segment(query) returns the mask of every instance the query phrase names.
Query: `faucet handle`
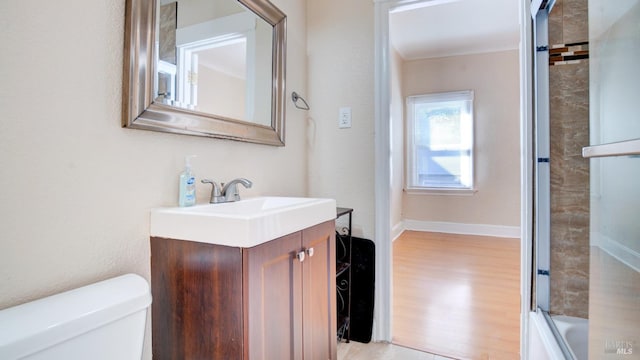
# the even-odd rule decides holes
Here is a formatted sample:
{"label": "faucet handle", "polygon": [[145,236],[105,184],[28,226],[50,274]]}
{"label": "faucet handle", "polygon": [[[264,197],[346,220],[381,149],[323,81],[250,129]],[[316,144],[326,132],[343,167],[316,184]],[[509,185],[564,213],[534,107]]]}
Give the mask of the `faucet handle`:
{"label": "faucet handle", "polygon": [[221,191],[220,188],[217,183],[209,179],[203,179],[202,178],[201,183],[206,184],[208,184],[207,183],[212,185],[212,190],[210,199],[210,203],[220,203],[225,201],[225,197],[221,195]]}

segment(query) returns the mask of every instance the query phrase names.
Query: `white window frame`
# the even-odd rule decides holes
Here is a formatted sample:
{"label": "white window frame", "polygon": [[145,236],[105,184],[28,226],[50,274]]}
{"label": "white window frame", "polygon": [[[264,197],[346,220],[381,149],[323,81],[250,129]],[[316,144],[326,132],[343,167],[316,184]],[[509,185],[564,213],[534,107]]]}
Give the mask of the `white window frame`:
{"label": "white window frame", "polygon": [[[460,91],[437,93],[411,96],[407,97],[406,102],[407,109],[406,146],[406,167],[405,192],[412,194],[464,195],[471,195],[476,192],[475,185],[474,162],[474,130],[475,124],[473,104],[474,102],[474,92],[471,90]],[[463,116],[470,116],[469,122],[470,138],[466,140],[470,152],[468,173],[464,175],[464,184],[461,186],[422,186],[417,183],[417,169],[415,127],[415,105],[427,103],[452,102],[459,102],[461,101],[466,102],[465,111]]]}

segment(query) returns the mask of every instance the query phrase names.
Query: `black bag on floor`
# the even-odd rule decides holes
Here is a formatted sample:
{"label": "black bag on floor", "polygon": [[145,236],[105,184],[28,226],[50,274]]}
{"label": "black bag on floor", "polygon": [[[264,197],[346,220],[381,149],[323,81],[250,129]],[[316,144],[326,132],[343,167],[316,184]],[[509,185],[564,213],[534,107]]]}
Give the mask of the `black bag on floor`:
{"label": "black bag on floor", "polygon": [[371,342],[373,320],[374,298],[375,270],[375,246],[373,241],[356,237],[352,237],[352,257],[351,308],[350,335],[350,340],[366,343]]}

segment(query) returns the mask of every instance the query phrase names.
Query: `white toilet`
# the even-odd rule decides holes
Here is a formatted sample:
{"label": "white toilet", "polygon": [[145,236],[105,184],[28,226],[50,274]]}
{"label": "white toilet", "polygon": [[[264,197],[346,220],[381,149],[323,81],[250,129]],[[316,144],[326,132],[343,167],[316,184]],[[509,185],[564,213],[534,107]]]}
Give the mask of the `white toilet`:
{"label": "white toilet", "polygon": [[10,308],[0,311],[0,360],[24,359],[69,360],[75,359],[110,360],[140,359],[142,354],[147,310],[152,301],[148,283],[144,278],[134,274],[128,274],[114,278]]}

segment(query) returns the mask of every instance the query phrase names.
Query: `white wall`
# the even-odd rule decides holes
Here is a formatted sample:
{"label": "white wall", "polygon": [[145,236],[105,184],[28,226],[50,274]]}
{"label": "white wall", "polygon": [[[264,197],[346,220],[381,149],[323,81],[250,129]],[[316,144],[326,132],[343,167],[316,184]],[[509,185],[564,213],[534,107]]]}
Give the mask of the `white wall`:
{"label": "white wall", "polygon": [[402,92],[403,59],[395,49],[390,48],[391,98],[391,117],[390,121],[391,133],[391,171],[390,212],[391,216],[390,223],[392,228],[395,228],[395,232],[392,230],[392,238],[401,233],[404,177],[404,157],[405,153],[404,142],[404,98]]}
{"label": "white wall", "polygon": [[[5,50],[0,58],[0,78],[4,79],[0,92],[0,167],[3,173],[0,180],[0,309],[124,273],[135,272],[149,279],[148,213],[152,207],[177,205],[177,178],[186,154],[195,154],[194,169],[199,180],[206,176],[222,182],[241,176],[253,180],[254,188],[240,191],[246,196],[265,194],[307,196],[306,113],[295,109],[287,101],[286,147],[282,148],[121,128],[121,92],[124,26],[124,1],[76,0],[55,1],[24,0],[0,2],[0,42]],[[306,57],[305,3],[299,0],[274,0],[275,4],[288,14],[287,87],[306,93]],[[205,203],[209,197],[208,187],[198,183],[198,202]],[[145,359],[150,359],[150,337],[147,329]]]}
{"label": "white wall", "polygon": [[[308,114],[309,136],[309,183],[310,195],[335,198],[339,206],[354,208],[353,219],[354,235],[373,239],[374,227],[374,79],[373,1],[369,0],[308,0],[307,24],[308,28],[308,42],[307,46],[309,91],[306,97],[312,109]],[[351,106],[353,127],[349,129],[338,129],[339,107]]]}
{"label": "white wall", "polygon": [[[198,76],[197,111],[206,112],[241,120],[246,120],[246,111],[245,107],[246,91],[246,80],[228,74],[205,66],[200,65],[198,69]],[[265,113],[270,114],[270,110]]]}
{"label": "white wall", "polygon": [[474,90],[475,135],[475,184],[478,192],[471,196],[449,195],[412,195],[405,193],[403,204],[403,218],[422,221],[519,227],[520,218],[520,195],[519,94],[519,62],[517,50],[501,52],[410,61],[404,62],[403,87],[405,96],[460,90]]}

